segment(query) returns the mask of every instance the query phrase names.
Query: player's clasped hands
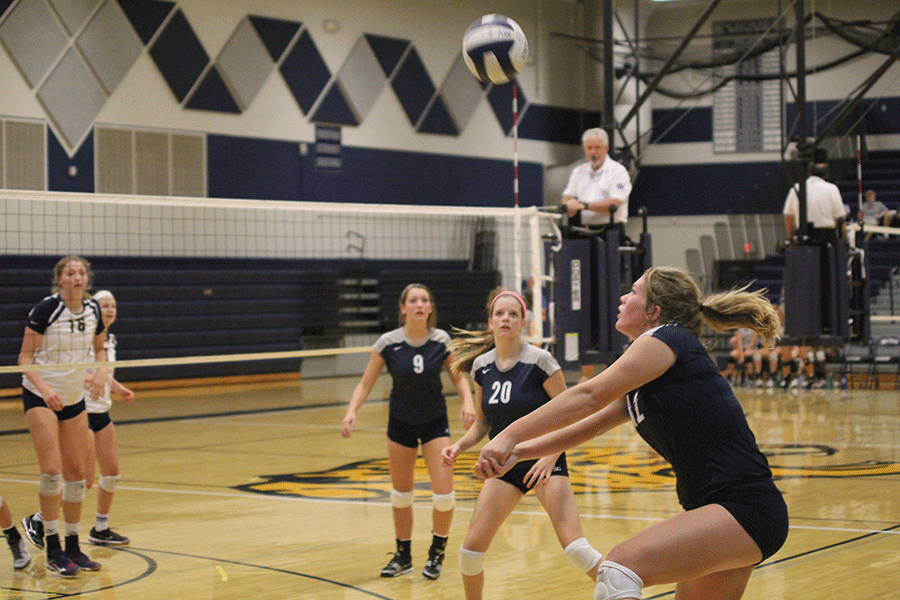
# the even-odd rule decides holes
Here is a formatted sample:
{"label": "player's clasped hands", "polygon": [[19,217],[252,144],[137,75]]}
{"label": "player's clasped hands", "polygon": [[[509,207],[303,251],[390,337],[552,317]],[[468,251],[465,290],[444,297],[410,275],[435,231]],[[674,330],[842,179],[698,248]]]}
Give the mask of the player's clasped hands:
{"label": "player's clasped hands", "polygon": [[502,475],[512,467],[517,460],[513,453],[515,442],[509,439],[501,432],[481,448],[479,458],[475,465],[475,474],[480,479],[485,479]]}

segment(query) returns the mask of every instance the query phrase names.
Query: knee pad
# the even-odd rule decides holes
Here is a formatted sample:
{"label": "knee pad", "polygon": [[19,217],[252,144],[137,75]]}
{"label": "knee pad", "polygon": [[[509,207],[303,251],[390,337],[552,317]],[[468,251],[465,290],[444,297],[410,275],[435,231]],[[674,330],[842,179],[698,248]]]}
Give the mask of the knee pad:
{"label": "knee pad", "polygon": [[816,356],[814,351],[811,350],[807,352],[807,363],[813,363],[815,360]]}
{"label": "knee pad", "polygon": [[443,495],[435,494],[432,495],[433,505],[434,510],[441,512],[446,512],[454,509],[455,503],[455,492],[452,491],[448,494]]}
{"label": "knee pad", "polygon": [[39,491],[39,495],[46,497],[54,497],[60,495],[62,488],[62,475],[52,475],[42,474],[40,478]]}
{"label": "knee pad", "polygon": [[612,561],[607,560],[602,562],[598,571],[594,600],[618,600],[634,598],[640,600],[643,581],[638,575],[629,569]]}
{"label": "knee pad", "polygon": [[392,488],[391,495],[391,503],[394,508],[405,508],[411,506],[413,502],[414,491],[404,492],[400,492]]}
{"label": "knee pad", "polygon": [[75,481],[65,481],[62,492],[62,500],[66,502],[77,503],[81,502],[84,500],[86,493],[86,484],[85,480],[79,480]]}
{"label": "knee pad", "polygon": [[817,350],[815,354],[815,357],[816,361],[821,362],[825,362],[826,360],[826,354],[824,350]]}
{"label": "knee pad", "polygon": [[101,476],[98,481],[99,487],[103,490],[109,493],[114,493],[117,488],[117,484],[121,476],[115,475],[117,476]]}
{"label": "knee pad", "polygon": [[462,575],[470,576],[474,576],[483,572],[483,567],[485,552],[477,552],[468,550],[461,546],[459,552],[459,557],[460,571]]}
{"label": "knee pad", "polygon": [[588,572],[598,563],[602,560],[602,554],[591,546],[587,539],[583,537],[572,542],[566,546],[564,550],[567,557],[574,566],[583,572]]}

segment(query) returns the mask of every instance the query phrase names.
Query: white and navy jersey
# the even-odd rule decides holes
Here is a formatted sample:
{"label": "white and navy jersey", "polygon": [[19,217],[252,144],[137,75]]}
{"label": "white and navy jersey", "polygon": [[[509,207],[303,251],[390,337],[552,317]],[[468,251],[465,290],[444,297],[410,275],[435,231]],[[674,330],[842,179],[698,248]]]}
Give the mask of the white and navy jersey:
{"label": "white and navy jersey", "polygon": [[[108,412],[111,408],[112,404],[111,395],[111,385],[113,378],[113,369],[108,369],[108,375],[105,383],[103,392],[97,400],[92,400],[90,391],[85,385],[84,397],[86,405],[86,409],[88,413],[101,413]],[[117,342],[114,334],[108,334],[104,344],[108,362],[114,362],[116,359],[116,348]],[[96,371],[95,369],[87,369],[86,376],[92,376]],[[95,353],[92,346],[90,353],[91,360],[95,360]]]}
{"label": "white and navy jersey", "polygon": [[474,360],[471,372],[472,379],[482,388],[481,409],[490,428],[489,435],[491,439],[515,420],[534,411],[551,399],[543,385],[551,375],[561,368],[549,352],[530,344],[523,344],[515,364],[504,371],[500,370],[496,362],[496,348],[479,356]]}
{"label": "white and navy jersey", "polygon": [[[34,353],[34,365],[56,364],[63,365],[94,361],[92,349],[94,337],[104,330],[99,306],[97,302],[89,299],[82,302],[81,312],[75,313],[70,311],[57,293],[45,298],[30,311],[27,320],[27,327],[42,335],[41,343]],[[73,405],[81,400],[84,386],[85,369],[62,368],[58,370],[43,370],[39,372],[40,377],[55,391],[59,394],[64,405]],[[40,391],[23,374],[23,387],[40,397]]]}
{"label": "white and navy jersey", "polygon": [[449,354],[448,345],[451,338],[446,331],[439,329],[432,329],[425,343],[416,347],[411,344],[402,327],[381,335],[372,348],[381,355],[392,378],[392,388],[390,394],[389,417],[410,424],[419,424],[431,422],[447,414],[446,402],[442,389],[441,372]]}
{"label": "white and navy jersey", "polygon": [[676,487],[679,501],[686,511],[704,505],[704,499],[735,484],[770,479],[772,475],[765,457],[760,451],[740,405],[727,381],[723,377],[706,350],[695,336],[679,325],[662,325],[644,333],[665,343],[676,355],[675,363],[662,375],[626,395],[626,406],[640,436],[670,463],[676,476]]}

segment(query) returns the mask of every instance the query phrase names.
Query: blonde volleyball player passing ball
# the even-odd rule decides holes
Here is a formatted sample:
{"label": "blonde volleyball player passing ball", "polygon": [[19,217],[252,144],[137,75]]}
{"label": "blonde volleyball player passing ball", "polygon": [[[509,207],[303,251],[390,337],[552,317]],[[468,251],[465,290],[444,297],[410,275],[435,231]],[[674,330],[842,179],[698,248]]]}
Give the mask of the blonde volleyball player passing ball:
{"label": "blonde volleyball player passing ball", "polygon": [[697,284],[682,270],[655,267],[645,272],[621,300],[616,328],[633,341],[623,355],[599,375],[560,394],[545,405],[508,426],[483,447],[475,472],[491,478],[502,474],[519,460],[555,453],[584,442],[630,420],[640,435],[673,466],[678,498],[686,512],[652,526],[612,548],[598,570],[594,600],[640,600],[643,586],[677,583],[675,595],[679,600],[740,599],[755,566],[775,553],[785,542],[788,531],[787,508],[733,391],[698,339],[703,322],[719,331],[740,327],[753,328],[770,348],[782,330],[775,308],[759,293],[733,291],[701,299]]}
{"label": "blonde volleyball player passing ball", "polygon": [[[537,409],[566,389],[561,367],[548,352],[524,341],[522,336],[527,326],[525,301],[517,294],[503,290],[495,296],[489,308],[488,330],[480,333],[474,332],[453,340],[450,347],[458,357],[452,366],[455,371],[469,370],[475,384],[476,420],[461,439],[442,451],[446,465],[454,465],[457,457],[488,435],[492,438],[518,418]],[[479,600],[483,597],[484,579],[483,565],[486,552],[500,527],[526,494],[532,489],[550,517],[558,539],[570,561],[593,580],[602,557],[585,539],[573,492],[569,481],[565,454],[561,452],[518,464],[501,477],[486,481],[479,495],[459,557],[461,571],[467,600]]]}
{"label": "blonde volleyball player passing ball", "polygon": [[424,577],[434,580],[440,576],[455,504],[453,485],[453,470],[441,461],[441,451],[451,442],[446,402],[442,391],[441,372],[446,369],[462,401],[460,419],[467,428],[474,418],[471,391],[464,377],[449,368],[454,358],[448,349],[450,338],[446,331],[436,328],[437,317],[433,295],[425,285],[414,283],[404,288],[399,300],[399,328],[384,334],[376,342],[361,380],[353,392],[346,415],[342,423],[342,436],[348,438],[356,425],[356,413],[370,393],[385,365],[392,378],[387,436],[389,466],[392,484],[391,500],[396,539],[396,552],[381,572],[381,577],[395,577],[412,571],[411,541],[413,520],[414,473],[419,443],[430,475],[433,501],[432,521],[433,535],[427,561],[422,572]]}

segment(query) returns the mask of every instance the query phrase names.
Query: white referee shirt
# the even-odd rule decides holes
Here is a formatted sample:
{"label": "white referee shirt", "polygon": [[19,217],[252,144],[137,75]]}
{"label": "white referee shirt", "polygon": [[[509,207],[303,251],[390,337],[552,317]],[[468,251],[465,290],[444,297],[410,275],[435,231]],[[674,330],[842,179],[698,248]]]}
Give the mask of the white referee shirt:
{"label": "white referee shirt", "polygon": [[[573,197],[586,204],[594,201],[612,198],[622,200],[622,205],[618,207],[614,215],[614,221],[618,223],[626,223],[628,216],[628,199],[632,186],[628,171],[623,165],[607,156],[598,171],[593,170],[590,162],[586,162],[575,167],[571,174],[567,185],[562,195]],[[608,215],[589,210],[581,210],[581,220],[583,225],[592,225],[605,224],[609,222]]]}
{"label": "white referee shirt", "polygon": [[[836,225],[836,219],[844,217],[845,213],[844,205],[839,189],[835,184],[828,182],[817,176],[813,175],[806,180],[807,202],[807,219],[815,228],[829,228],[834,229]],[[788,193],[783,210],[783,215],[793,215],[795,227],[800,228],[799,213],[799,202],[797,192],[797,186],[793,186]]]}

